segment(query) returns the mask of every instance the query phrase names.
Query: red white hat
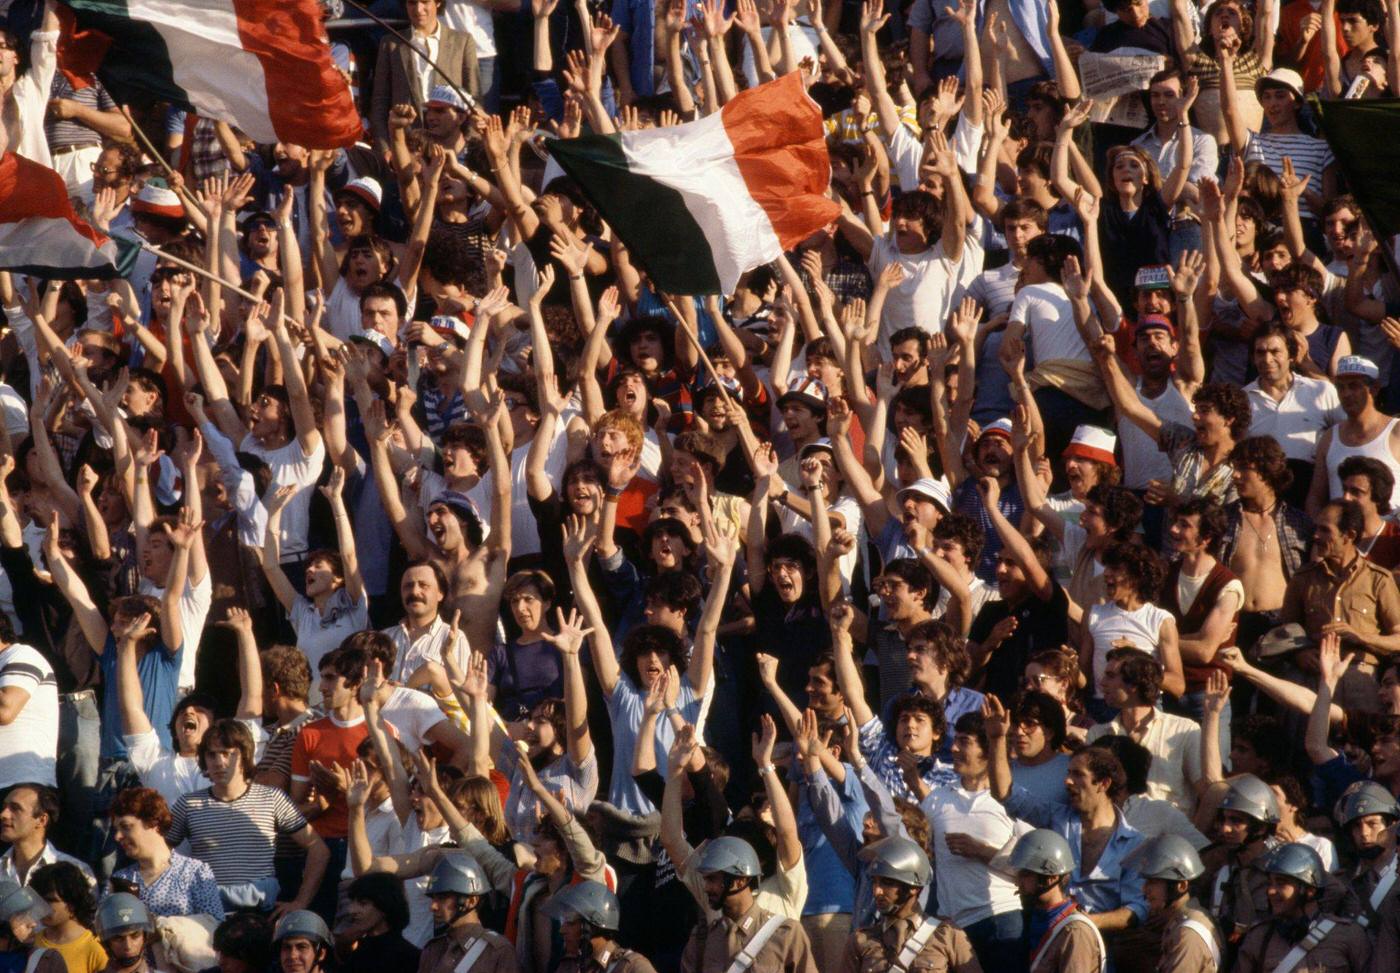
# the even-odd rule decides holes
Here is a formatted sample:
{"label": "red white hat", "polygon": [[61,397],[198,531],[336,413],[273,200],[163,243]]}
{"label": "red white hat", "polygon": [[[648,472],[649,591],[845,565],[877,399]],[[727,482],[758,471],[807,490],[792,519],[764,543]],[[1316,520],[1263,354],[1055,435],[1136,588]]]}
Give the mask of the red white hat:
{"label": "red white hat", "polygon": [[177,193],[162,185],[153,184],[148,182],[131,202],[132,212],[183,220],[187,217],[184,206]]}
{"label": "red white hat", "polygon": [[1117,466],[1114,452],[1117,442],[1117,437],[1113,432],[1097,426],[1089,425],[1080,425],[1076,429],[1069,444],[1061,455],[1068,457],[1074,457],[1101,462],[1113,466]]}
{"label": "red white hat", "polygon": [[995,420],[983,428],[979,434],[978,441],[987,436],[999,436],[1009,441],[1012,437],[1013,427],[1010,419],[1003,417]]}
{"label": "red white hat", "polygon": [[348,183],[336,192],[335,195],[348,194],[355,196],[376,213],[380,210],[382,203],[382,188],[378,181],[370,177],[360,177]]}
{"label": "red white hat", "polygon": [[459,339],[464,342],[469,339],[471,331],[467,323],[454,315],[434,315],[431,320],[429,326],[433,331],[444,337],[451,337]]}

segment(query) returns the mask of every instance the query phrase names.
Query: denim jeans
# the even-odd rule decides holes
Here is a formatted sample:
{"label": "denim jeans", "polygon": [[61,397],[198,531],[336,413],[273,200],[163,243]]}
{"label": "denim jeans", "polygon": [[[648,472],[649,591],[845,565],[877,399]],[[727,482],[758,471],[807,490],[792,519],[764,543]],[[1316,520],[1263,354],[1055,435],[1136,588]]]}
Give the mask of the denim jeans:
{"label": "denim jeans", "polygon": [[[1224,767],[1228,770],[1231,745],[1231,735],[1230,726],[1232,718],[1232,709],[1230,700],[1227,695],[1224,709],[1220,715],[1219,730],[1219,750]],[[1181,696],[1177,707],[1182,713],[1200,723],[1204,710],[1205,690],[1187,691]]]}
{"label": "denim jeans", "polygon": [[1169,251],[1171,265],[1175,266],[1181,255],[1189,250],[1204,254],[1203,235],[1201,223],[1190,220],[1179,220],[1172,224],[1169,236]]}
{"label": "denim jeans", "polygon": [[125,788],[141,786],[139,776],[127,757],[110,757],[100,760],[99,770],[92,812],[94,825],[90,847],[92,851],[83,857],[92,865],[99,884],[109,878],[119,865],[119,860],[125,859],[116,845],[112,833],[109,809],[116,795]]}
{"label": "denim jeans", "polygon": [[479,100],[488,113],[497,113],[499,109],[499,95],[500,81],[499,74],[496,68],[497,58],[493,56],[489,57],[478,58],[479,86]]}
{"label": "denim jeans", "polygon": [[60,699],[58,749],[56,779],[61,805],[60,818],[51,836],[55,845],[65,852],[81,857],[91,853],[94,846],[94,834],[97,827],[94,810],[100,763],[100,713],[95,691],[89,690],[81,693],[64,694]]}
{"label": "denim jeans", "polygon": [[964,930],[983,970],[996,973],[1018,973],[1026,969],[1028,959],[1022,939],[1023,927],[1023,914],[1019,911],[1010,911],[991,916],[970,925]]}

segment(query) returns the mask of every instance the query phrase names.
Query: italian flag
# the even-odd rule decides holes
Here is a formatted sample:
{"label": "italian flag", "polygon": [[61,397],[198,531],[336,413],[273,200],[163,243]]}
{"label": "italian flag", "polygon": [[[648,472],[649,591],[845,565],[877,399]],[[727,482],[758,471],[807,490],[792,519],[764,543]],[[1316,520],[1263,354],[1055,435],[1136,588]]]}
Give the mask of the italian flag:
{"label": "italian flag", "polygon": [[60,43],[60,67],[76,82],[95,73],[119,103],[153,97],[235,126],[257,143],[290,142],[309,148],[334,148],[353,144],[362,132],[347,82],[333,67],[316,0],[69,0],[58,6],[63,27]]}
{"label": "italian flag", "polygon": [[138,246],[107,237],[79,218],[71,206],[63,178],[56,171],[8,151],[0,159],[0,269],[55,279],[111,278],[127,272],[139,253]]}
{"label": "italian flag", "polygon": [[830,179],[830,165],[820,109],[808,96],[799,74],[795,72],[737,95],[717,113],[680,126],[548,142],[549,151],[609,223],[659,290],[675,294],[732,293],[742,273],[771,261],[840,215],[838,205],[826,197]]}

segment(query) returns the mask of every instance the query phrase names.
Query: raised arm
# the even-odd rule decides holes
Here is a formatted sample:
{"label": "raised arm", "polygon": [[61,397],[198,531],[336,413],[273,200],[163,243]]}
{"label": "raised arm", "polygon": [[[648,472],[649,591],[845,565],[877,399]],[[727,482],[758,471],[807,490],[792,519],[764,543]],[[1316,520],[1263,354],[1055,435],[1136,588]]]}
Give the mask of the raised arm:
{"label": "raised arm", "polygon": [[106,620],[93,602],[87,588],[62,553],[59,546],[59,526],[57,514],[53,513],[47,527],[43,544],[44,557],[56,587],[68,602],[79,625],[90,647],[99,655],[104,652],[109,630]]}
{"label": "raised arm", "polygon": [[1123,373],[1117,359],[1113,336],[1105,334],[1090,349],[1102,375],[1106,389],[1119,414],[1135,424],[1155,442],[1159,440],[1161,431],[1164,425],[1163,420],[1143,403]]}
{"label": "raised arm", "polygon": [[264,545],[261,555],[261,564],[264,574],[273,593],[286,612],[290,612],[299,594],[281,567],[280,560],[280,524],[283,511],[298,489],[295,485],[288,484],[276,488],[266,503],[268,517],[264,537]]}
{"label": "raised arm", "polygon": [[1316,698],[1310,711],[1305,734],[1305,749],[1313,765],[1320,765],[1338,757],[1338,752],[1329,744],[1331,702],[1339,681],[1356,657],[1354,653],[1345,657],[1341,655],[1340,636],[1334,632],[1323,636],[1319,645],[1319,678]]}
{"label": "raised arm", "polygon": [[731,576],[738,551],[739,542],[732,529],[723,528],[711,518],[706,518],[704,541],[710,568],[710,587],[698,625],[695,640],[687,670],[687,677],[696,696],[707,694],[711,681],[717,632],[728,597]]}
{"label": "raised arm", "polygon": [[235,633],[237,644],[237,667],[240,691],[235,717],[239,719],[256,719],[261,717],[263,712],[263,680],[259,652],[254,632],[252,617],[245,608],[234,606],[229,608],[225,620],[214,623],[220,627],[232,629]]}
{"label": "raised arm", "polygon": [[152,726],[144,708],[144,699],[137,667],[138,646],[143,639],[156,633],[150,627],[151,615],[143,611],[138,617],[123,621],[113,628],[112,633],[116,647],[116,675],[118,707],[121,717],[122,733],[129,737],[140,736],[152,731]]}
{"label": "raised arm", "polygon": [[762,714],[759,733],[753,734],[753,755],[768,798],[774,826],[779,864],[782,869],[791,870],[799,867],[802,861],[802,846],[798,833],[796,818],[786,790],[783,786],[772,760],[773,748],[777,738],[777,726],[770,715]]}
{"label": "raised arm", "polygon": [[346,475],[342,467],[337,466],[333,469],[327,485],[319,488],[329,503],[334,519],[338,545],[343,567],[345,592],[353,604],[359,604],[366,596],[362,575],[358,563],[353,525],[343,499],[343,491]]}
{"label": "raised arm", "polygon": [[858,727],[864,727],[874,716],[865,698],[864,686],[859,673],[859,666],[854,656],[851,628],[855,615],[854,607],[848,602],[843,601],[831,606],[828,612],[838,687],[845,698]]}
{"label": "raised arm", "polygon": [[198,639],[200,632],[184,632],[181,603],[190,570],[192,546],[201,541],[203,522],[196,509],[188,504],[181,509],[178,525],[161,524],[173,553],[161,602],[161,639],[170,653],[180,653],[187,636]]}
{"label": "raised arm", "polygon": [[583,627],[583,620],[577,609],[571,609],[567,619],[561,607],[556,612],[558,623],[558,633],[544,633],[544,639],[554,645],[560,653],[564,679],[564,694],[567,751],[575,766],[580,766],[594,752],[589,729],[587,696],[580,658],[580,651],[586,637],[593,634],[593,629]]}
{"label": "raised arm", "polygon": [[586,559],[591,553],[597,537],[597,524],[577,514],[570,516],[564,530],[563,553],[568,568],[576,604],[583,615],[584,621],[592,630],[593,641],[590,656],[604,696],[611,698],[621,675],[613,643],[589,580]]}

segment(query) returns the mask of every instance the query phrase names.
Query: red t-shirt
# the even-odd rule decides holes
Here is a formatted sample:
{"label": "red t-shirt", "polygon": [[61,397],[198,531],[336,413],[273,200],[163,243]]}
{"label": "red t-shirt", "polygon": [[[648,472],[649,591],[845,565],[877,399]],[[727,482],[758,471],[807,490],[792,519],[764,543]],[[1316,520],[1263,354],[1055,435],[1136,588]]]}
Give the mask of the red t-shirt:
{"label": "red t-shirt", "polygon": [[[293,746],[291,762],[291,776],[294,781],[311,781],[310,763],[314,760],[327,765],[351,766],[357,758],[357,750],[360,744],[369,735],[363,716],[350,725],[343,725],[330,716],[308,723],[301,729]],[[345,838],[348,834],[348,809],[343,794],[332,798],[330,807],[310,823],[322,838]]]}
{"label": "red t-shirt", "polygon": [[[1280,62],[1291,63],[1303,35],[1302,24],[1309,16],[1317,11],[1308,0],[1293,0],[1280,10],[1279,33],[1274,55]],[[1313,92],[1322,88],[1325,82],[1326,62],[1322,47],[1322,33],[1320,29],[1313,37],[1306,48],[1302,62],[1296,66],[1303,80],[1306,92]],[[1338,55],[1344,58],[1350,49],[1341,35],[1340,18],[1334,14]]]}

